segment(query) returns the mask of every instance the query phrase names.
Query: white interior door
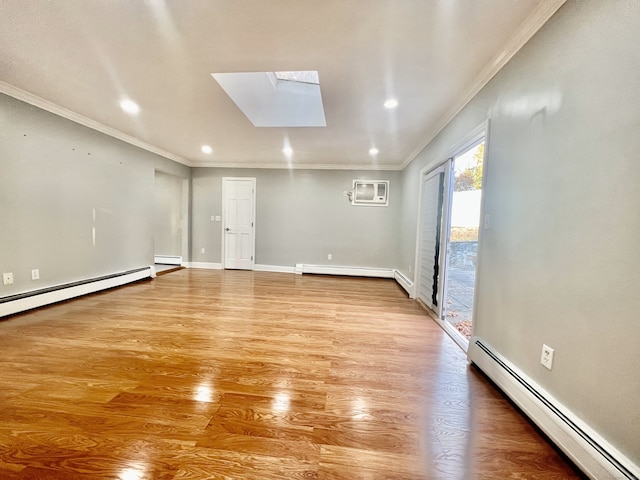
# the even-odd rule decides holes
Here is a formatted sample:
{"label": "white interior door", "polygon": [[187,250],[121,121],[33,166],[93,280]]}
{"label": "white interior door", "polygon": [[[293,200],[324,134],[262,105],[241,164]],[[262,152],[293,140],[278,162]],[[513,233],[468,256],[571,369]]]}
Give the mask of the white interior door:
{"label": "white interior door", "polygon": [[224,269],[239,269],[252,270],[254,265],[255,237],[254,233],[255,215],[255,188],[256,182],[255,178],[236,178],[224,177],[223,182],[223,262]]}

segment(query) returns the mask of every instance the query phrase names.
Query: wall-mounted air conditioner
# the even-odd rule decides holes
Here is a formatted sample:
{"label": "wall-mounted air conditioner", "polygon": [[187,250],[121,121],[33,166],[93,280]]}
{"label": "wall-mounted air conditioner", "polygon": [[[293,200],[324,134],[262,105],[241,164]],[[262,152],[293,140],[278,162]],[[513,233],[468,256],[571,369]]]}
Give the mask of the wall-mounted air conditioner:
{"label": "wall-mounted air conditioner", "polygon": [[353,180],[352,199],[352,205],[379,206],[387,206],[388,204],[389,181],[371,180]]}

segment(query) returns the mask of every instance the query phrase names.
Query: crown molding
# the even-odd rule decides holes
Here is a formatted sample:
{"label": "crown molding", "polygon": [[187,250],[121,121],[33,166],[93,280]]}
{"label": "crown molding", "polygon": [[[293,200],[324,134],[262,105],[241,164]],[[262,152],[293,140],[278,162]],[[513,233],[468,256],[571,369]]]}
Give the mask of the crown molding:
{"label": "crown molding", "polygon": [[403,167],[396,165],[347,164],[342,165],[332,164],[293,164],[289,165],[280,163],[227,163],[205,162],[192,162],[191,167],[198,168],[222,168],[245,169],[257,169],[300,170],[355,170],[378,171],[400,171]]}
{"label": "crown molding", "polygon": [[427,133],[423,141],[411,153],[399,168],[403,169],[417,157],[420,153],[457,115],[511,59],[556,12],[567,0],[542,0],[535,9],[524,21],[503,47],[482,69],[467,88]]}
{"label": "crown molding", "polygon": [[192,166],[190,162],[184,158],[160,148],[142,141],[132,136],[98,122],[38,96],[2,81],[0,81],[0,92],[7,95],[69,120],[140,148],[187,166]]}
{"label": "crown molding", "polygon": [[328,164],[316,164],[306,165],[302,164],[286,165],[281,164],[247,163],[242,164],[234,163],[224,163],[191,161],[160,148],[142,141],[134,137],[77,113],[38,96],[2,81],[0,81],[0,92],[17,99],[107,135],[189,167],[203,167],[249,169],[289,169],[312,170],[367,170],[388,171],[402,170],[399,165],[348,164],[344,165]]}

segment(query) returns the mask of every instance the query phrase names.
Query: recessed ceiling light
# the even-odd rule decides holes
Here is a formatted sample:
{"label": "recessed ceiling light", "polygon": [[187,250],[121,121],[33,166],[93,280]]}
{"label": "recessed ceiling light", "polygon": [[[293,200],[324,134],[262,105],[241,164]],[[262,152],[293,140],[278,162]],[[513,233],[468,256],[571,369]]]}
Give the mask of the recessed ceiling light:
{"label": "recessed ceiling light", "polygon": [[287,156],[291,156],[293,152],[292,148],[290,146],[286,146],[288,147],[283,148],[283,153]]}
{"label": "recessed ceiling light", "polygon": [[390,109],[396,108],[398,105],[398,101],[395,99],[387,99],[389,100],[385,101],[384,106],[385,108]]}
{"label": "recessed ceiling light", "polygon": [[120,106],[125,112],[130,114],[132,115],[136,115],[140,112],[140,108],[136,103],[131,100],[127,99],[124,99],[120,101]]}
{"label": "recessed ceiling light", "polygon": [[206,154],[211,154],[213,150],[211,146],[207,145],[203,145],[201,148],[201,151]]}
{"label": "recessed ceiling light", "polygon": [[377,155],[379,152],[379,150],[378,149],[374,147],[369,150],[369,154],[373,156]]}

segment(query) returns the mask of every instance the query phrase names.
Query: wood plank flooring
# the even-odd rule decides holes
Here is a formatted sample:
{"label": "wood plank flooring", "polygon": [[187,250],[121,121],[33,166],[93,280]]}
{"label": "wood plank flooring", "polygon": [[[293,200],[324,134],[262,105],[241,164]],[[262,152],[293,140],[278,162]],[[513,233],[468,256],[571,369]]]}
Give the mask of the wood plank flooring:
{"label": "wood plank flooring", "polygon": [[181,270],[162,277],[15,316],[0,322],[0,479],[106,479],[129,480],[217,479],[252,480],[293,479],[352,480],[500,479],[564,479],[581,478],[537,432],[466,360],[464,354],[392,280],[347,278],[236,271]]}

